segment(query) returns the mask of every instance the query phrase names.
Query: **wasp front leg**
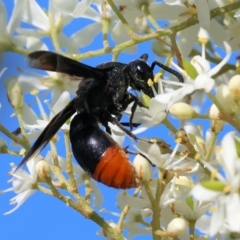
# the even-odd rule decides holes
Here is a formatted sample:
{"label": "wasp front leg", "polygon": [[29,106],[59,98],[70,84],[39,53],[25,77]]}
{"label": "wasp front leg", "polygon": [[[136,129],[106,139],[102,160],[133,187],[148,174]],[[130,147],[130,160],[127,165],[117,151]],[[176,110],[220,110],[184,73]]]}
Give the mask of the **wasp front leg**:
{"label": "wasp front leg", "polygon": [[134,95],[128,92],[127,92],[125,96],[123,101],[122,102],[122,111],[124,111],[129,105],[130,104],[133,102],[133,104],[131,108],[131,114],[129,123],[130,129],[130,131],[132,131],[133,125],[133,120],[134,114],[137,108],[137,106],[141,107],[145,107],[143,103]]}

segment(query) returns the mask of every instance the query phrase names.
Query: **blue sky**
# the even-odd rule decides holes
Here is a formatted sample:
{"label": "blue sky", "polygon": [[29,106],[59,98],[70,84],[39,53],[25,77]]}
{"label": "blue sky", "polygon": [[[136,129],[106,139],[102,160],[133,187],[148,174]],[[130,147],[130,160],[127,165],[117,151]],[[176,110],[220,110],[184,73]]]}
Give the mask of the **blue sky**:
{"label": "blue sky", "polygon": [[[22,239],[26,240],[55,239],[98,239],[95,232],[100,229],[94,222],[88,220],[55,198],[37,192],[24,203],[18,210],[11,214],[6,216],[1,214],[8,211],[13,207],[9,205],[9,199],[16,195],[12,192],[0,195],[0,239],[5,240],[11,240]],[[8,69],[4,76],[0,81],[0,102],[2,106],[0,110],[0,122],[10,130],[15,130],[18,126],[16,118],[10,116],[13,112],[7,100],[4,84],[4,80],[10,76],[19,74],[17,67],[24,69],[29,69],[26,65],[23,57],[17,54],[7,53],[4,57],[0,69],[7,67]],[[0,155],[1,166],[0,171],[1,180],[0,181],[0,189],[7,189],[12,185],[6,182],[11,178],[8,174],[10,168],[9,163],[14,161],[17,165],[22,158],[5,155]],[[120,191],[115,189],[109,188],[102,184],[98,184],[103,194],[105,202],[102,208],[107,208],[108,210],[118,212],[116,206],[116,196]],[[149,63],[155,60],[155,56],[151,53],[150,42],[138,45],[138,50],[136,54],[120,54],[118,61],[127,63],[139,57],[144,53],[150,54]],[[111,54],[85,60],[84,63],[94,66],[100,63],[111,60]],[[164,127],[158,127],[157,131],[160,131],[162,138],[173,144],[172,138],[168,135],[168,130]],[[98,36],[93,44],[83,50],[86,51],[96,49],[101,46],[101,36]],[[7,7],[8,12],[11,12],[13,5],[13,1],[5,0],[4,2]],[[115,217],[106,213],[101,213],[102,217],[109,220],[115,220]],[[156,128],[148,132],[148,136],[155,136]],[[204,129],[210,128],[203,121],[195,121],[194,122],[203,124]],[[60,149],[58,155],[65,156],[64,150]],[[137,239],[145,239],[147,238],[138,236]],[[79,28],[82,26],[76,25],[72,28]],[[30,99],[26,98],[26,102],[29,103]],[[48,149],[48,148],[43,153],[43,157]],[[80,24],[88,24],[84,21]],[[209,104],[207,102],[206,111]],[[4,136],[0,132],[0,137]],[[223,133],[221,133],[220,138],[222,137]],[[42,4],[46,4],[45,0]],[[101,209],[94,209],[98,211]]]}

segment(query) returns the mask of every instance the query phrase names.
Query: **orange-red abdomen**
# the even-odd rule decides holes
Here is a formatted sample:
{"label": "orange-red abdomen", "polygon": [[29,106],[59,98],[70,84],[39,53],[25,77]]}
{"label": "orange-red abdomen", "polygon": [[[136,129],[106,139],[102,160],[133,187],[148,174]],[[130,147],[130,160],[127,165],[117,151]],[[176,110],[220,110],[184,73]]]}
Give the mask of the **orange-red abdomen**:
{"label": "orange-red abdomen", "polygon": [[125,189],[138,187],[137,186],[136,177],[136,173],[134,168],[130,162],[126,154],[118,145],[114,145],[106,149],[106,150],[102,157],[101,157],[99,162],[96,166],[94,173],[92,175],[93,178],[98,181],[103,183],[108,186],[115,188]]}

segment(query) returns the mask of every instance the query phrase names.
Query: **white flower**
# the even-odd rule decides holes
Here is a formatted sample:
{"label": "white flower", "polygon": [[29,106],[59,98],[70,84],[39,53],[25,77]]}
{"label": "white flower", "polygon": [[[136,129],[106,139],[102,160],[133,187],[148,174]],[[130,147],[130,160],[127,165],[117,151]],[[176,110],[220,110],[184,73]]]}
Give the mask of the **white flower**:
{"label": "white flower", "polygon": [[[196,8],[190,7],[186,12],[185,16],[189,17],[193,14],[197,13],[199,24],[196,24],[181,31],[178,36],[177,43],[181,53],[185,57],[187,57],[191,51],[193,47],[200,29],[201,27],[207,30],[211,38],[216,44],[221,46],[224,41],[228,41],[228,34],[223,26],[215,19],[210,19],[210,11],[217,7],[222,7],[226,5],[228,1],[216,1],[196,0],[189,0],[190,5],[194,4]],[[175,1],[171,0],[167,1],[167,0],[165,2],[172,5],[179,5],[183,1]]]}
{"label": "white flower", "polygon": [[152,213],[153,212],[149,209],[144,209],[138,210],[131,208],[128,213],[127,216],[127,217],[123,224],[124,229],[125,229],[129,232],[128,237],[128,239],[130,239],[134,237],[136,235],[149,235],[151,232],[151,228],[149,227],[142,227],[141,224],[141,219],[144,219],[148,217],[151,217]]}
{"label": "white flower", "polygon": [[152,144],[147,143],[141,141],[136,148],[137,150],[150,160],[151,163],[155,165],[159,168],[165,169],[178,172],[184,172],[188,173],[197,171],[198,167],[199,169],[199,164],[194,160],[189,159],[185,161],[186,155],[182,157],[176,157],[175,155],[179,147],[179,143],[178,145],[177,143],[171,155],[169,154],[162,154],[160,149],[158,145],[156,143]]}
{"label": "white flower", "polygon": [[26,0],[20,1],[15,1],[15,3],[13,11],[8,23],[7,22],[6,10],[3,2],[1,0],[0,3],[0,27],[1,31],[0,40],[0,52],[4,52],[10,50],[12,46],[10,45],[14,45],[20,47],[21,47],[25,44],[26,38],[15,34],[16,28],[20,25],[22,18],[23,13],[25,9],[25,5],[27,1],[28,0]]}
{"label": "white flower", "polygon": [[[116,0],[115,3],[116,4],[123,6],[122,12],[121,12],[127,21],[128,23],[132,28],[132,29],[136,28],[136,30],[141,32],[142,29],[146,29],[146,25],[145,27],[137,27],[137,23],[139,18],[142,19],[146,18],[145,14],[144,13],[141,9],[142,4],[147,4],[150,12],[154,19],[158,20],[162,20],[162,19],[171,21],[181,19],[186,19],[186,17],[181,17],[181,15],[185,12],[187,8],[184,5],[172,7],[164,3],[158,2],[152,1],[154,0],[141,1],[137,1],[131,0],[133,1],[123,0]],[[127,33],[127,31],[125,27],[121,21],[118,21],[112,30],[112,36],[115,42],[118,44],[128,40],[130,40],[130,37]],[[130,51],[136,50],[132,46],[129,50]],[[144,24],[144,20],[142,23]]]}
{"label": "white flower", "polygon": [[[22,21],[27,23],[35,27],[30,29],[22,28],[18,28],[17,31],[20,35],[24,36],[30,39],[30,41],[28,44],[28,49],[32,51],[38,49],[44,50],[48,50],[45,44],[40,45],[36,46],[35,40],[52,34],[51,33],[52,29],[56,29],[61,30],[61,28],[68,24],[73,18],[68,12],[73,10],[77,3],[78,2],[73,0],[68,1],[67,7],[62,5],[56,0],[54,1],[49,1],[48,14],[40,7],[36,1],[24,1],[27,3],[22,4],[24,9],[23,13],[23,17]],[[64,46],[67,52],[77,53],[78,47],[73,42],[68,39],[62,31],[58,31],[58,41],[60,46]]]}
{"label": "white flower", "polygon": [[[200,201],[210,201],[215,202],[215,209],[212,214],[210,229],[210,235],[214,236],[226,223],[230,232],[240,232],[240,219],[238,213],[240,210],[240,197],[238,192],[240,187],[240,163],[236,153],[236,146],[234,141],[233,134],[230,132],[224,136],[221,146],[221,152],[219,162],[224,172],[221,174],[219,173],[215,176],[220,180],[213,182],[210,181],[203,185],[198,183],[193,189],[192,193],[195,198]],[[211,167],[209,170],[212,171]]]}
{"label": "white flower", "polygon": [[[181,91],[187,91],[188,94],[192,93],[197,90],[200,90],[205,92],[208,93],[213,89],[215,82],[213,78],[212,80],[212,76],[219,72],[222,67],[227,63],[231,56],[231,49],[228,43],[224,41],[224,45],[226,50],[226,55],[221,62],[212,68],[210,68],[210,63],[206,60],[205,53],[205,47],[203,43],[202,46],[202,56],[195,56],[191,61],[192,64],[195,68],[198,73],[193,82],[193,79],[189,76],[187,75],[185,79],[186,79],[186,83],[184,84],[180,84],[186,89]],[[196,102],[198,105],[194,106],[196,111],[198,112],[203,103],[204,99],[204,97],[203,93],[198,91],[191,96],[192,102]],[[173,62],[172,61],[172,65],[180,72],[184,71],[177,65]],[[180,85],[179,83],[175,83],[170,81],[165,81],[165,80],[162,82],[169,84]]]}
{"label": "white flower", "polygon": [[[76,32],[70,37],[74,43],[78,46],[86,46],[90,44],[99,33],[103,30],[102,21],[105,15],[106,15],[108,23],[109,23],[109,31],[113,37],[114,33],[113,29],[114,25],[114,24],[118,19],[113,11],[107,3],[105,10],[106,12],[103,13],[102,2],[101,0],[100,2],[95,0],[91,3],[97,8],[88,7],[84,13],[85,14],[81,14],[84,8],[80,5],[84,5],[82,4],[88,1],[85,1],[79,2],[75,9],[73,13],[75,18],[76,17],[81,17],[91,19],[93,22]],[[127,35],[126,31],[123,31],[122,33],[123,37]]]}
{"label": "white flower", "polygon": [[[187,94],[191,93],[194,89],[195,88],[191,85],[188,85],[188,84],[183,87],[173,91],[164,93],[160,93],[150,100],[149,108],[143,108],[137,107],[135,114],[134,112],[133,122],[140,123],[142,123],[141,127],[140,125],[135,131],[134,129],[132,133],[137,134],[147,130],[149,128],[153,126],[155,126],[161,123],[167,116],[169,109],[172,105],[173,104],[184,98]],[[124,113],[131,115],[131,106],[128,106]]]}
{"label": "white flower", "polygon": [[[48,103],[49,102],[45,102],[50,110],[50,116],[47,115],[41,102],[38,97],[39,96],[35,96],[40,112],[40,114],[43,119],[40,119],[30,106],[24,104],[22,111],[22,115],[24,126],[26,130],[27,134],[27,137],[30,143],[34,142],[40,135],[45,128],[53,117],[58,113],[68,104],[70,100],[70,96],[68,92],[63,92],[60,96],[55,104],[51,107]],[[64,123],[61,127],[60,129],[64,131],[69,131],[70,125],[69,123]],[[11,143],[16,146],[17,144],[14,142]]]}
{"label": "white flower", "polygon": [[9,214],[13,212],[19,208],[31,195],[35,193],[36,189],[33,189],[33,184],[35,183],[37,176],[35,169],[36,162],[39,160],[39,157],[35,158],[33,158],[26,163],[29,173],[22,169],[18,169],[16,172],[16,167],[14,164],[10,164],[12,168],[10,173],[13,178],[8,182],[12,183],[12,187],[3,191],[3,192],[14,191],[17,195],[11,199],[10,200],[10,204],[17,204],[13,209],[3,214]]}

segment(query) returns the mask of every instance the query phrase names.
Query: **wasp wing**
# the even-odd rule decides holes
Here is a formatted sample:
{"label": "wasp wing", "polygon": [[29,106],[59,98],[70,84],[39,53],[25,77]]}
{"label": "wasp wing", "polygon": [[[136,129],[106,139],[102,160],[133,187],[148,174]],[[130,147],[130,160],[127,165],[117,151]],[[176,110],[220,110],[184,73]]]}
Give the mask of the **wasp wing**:
{"label": "wasp wing", "polygon": [[18,166],[16,170],[18,169],[31,159],[37,156],[40,152],[47,144],[57,132],[66,121],[76,112],[75,105],[75,99],[73,99],[70,103],[51,120],[30,149],[21,162]]}
{"label": "wasp wing", "polygon": [[112,69],[110,68],[95,68],[84,64],[56,53],[47,51],[37,51],[30,53],[28,56],[29,62],[29,66],[33,68],[45,70],[49,71],[53,71],[67,74],[72,76],[76,76],[86,78],[93,78],[98,79],[105,78],[107,70]]}

